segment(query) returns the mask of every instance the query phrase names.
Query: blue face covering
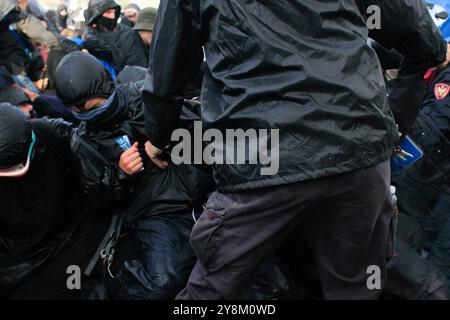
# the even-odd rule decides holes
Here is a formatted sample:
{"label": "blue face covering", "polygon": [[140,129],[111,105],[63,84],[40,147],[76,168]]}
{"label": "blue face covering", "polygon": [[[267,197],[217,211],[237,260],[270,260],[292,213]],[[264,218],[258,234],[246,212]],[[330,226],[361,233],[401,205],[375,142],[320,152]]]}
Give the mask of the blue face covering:
{"label": "blue face covering", "polygon": [[87,111],[81,112],[74,112],[75,118],[81,121],[90,122],[94,122],[100,119],[104,119],[104,116],[112,117],[120,112],[114,103],[113,104],[116,94],[115,90],[112,95],[100,106],[96,108]]}

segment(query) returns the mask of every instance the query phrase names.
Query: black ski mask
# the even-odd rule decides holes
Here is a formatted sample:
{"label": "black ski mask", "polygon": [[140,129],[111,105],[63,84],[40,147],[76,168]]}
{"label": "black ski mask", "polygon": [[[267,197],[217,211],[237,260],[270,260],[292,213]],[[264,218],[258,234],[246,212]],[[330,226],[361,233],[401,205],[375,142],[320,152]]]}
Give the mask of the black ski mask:
{"label": "black ski mask", "polygon": [[113,19],[108,18],[101,16],[97,19],[97,24],[100,26],[105,28],[110,31],[114,31],[117,26],[117,18]]}

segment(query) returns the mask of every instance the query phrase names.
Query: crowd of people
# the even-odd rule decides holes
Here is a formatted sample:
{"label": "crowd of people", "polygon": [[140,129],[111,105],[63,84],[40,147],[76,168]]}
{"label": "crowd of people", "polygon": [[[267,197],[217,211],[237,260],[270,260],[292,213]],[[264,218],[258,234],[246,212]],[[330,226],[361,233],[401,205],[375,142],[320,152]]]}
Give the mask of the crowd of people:
{"label": "crowd of people", "polygon": [[[123,8],[113,0],[90,0],[84,11],[85,24],[77,27],[69,21],[70,9],[62,3],[55,11],[40,12],[27,0],[5,0],[0,3],[0,299],[170,300],[175,299],[450,299],[450,65],[450,48],[434,22],[448,19],[448,15],[421,0],[383,1],[379,0],[284,2],[197,0],[161,1],[159,9],[129,4]],[[204,163],[195,161],[175,165],[171,159],[173,130],[181,129],[194,135],[199,122],[206,128],[225,133],[230,129],[254,130],[279,129],[280,139],[276,144],[279,149],[279,170],[273,176],[260,175],[262,164]],[[366,23],[369,6],[381,7],[381,29],[369,29]],[[79,268],[81,288],[68,286],[69,268]],[[407,12],[407,19],[396,18]]]}

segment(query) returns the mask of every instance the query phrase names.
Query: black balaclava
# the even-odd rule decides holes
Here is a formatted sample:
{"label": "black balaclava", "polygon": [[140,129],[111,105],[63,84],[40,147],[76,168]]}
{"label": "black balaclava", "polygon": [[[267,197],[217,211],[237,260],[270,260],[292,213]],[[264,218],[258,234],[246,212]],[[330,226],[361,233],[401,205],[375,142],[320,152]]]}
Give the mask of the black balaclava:
{"label": "black balaclava", "polygon": [[76,51],[66,55],[60,62],[55,73],[55,87],[58,96],[66,106],[74,106],[78,107],[83,104],[89,99],[98,97],[109,98],[114,91],[115,85],[110,75],[95,57],[87,53]]}
{"label": "black balaclava", "polygon": [[[117,25],[117,20],[119,19],[121,7],[115,1],[111,0],[90,0],[89,2],[88,9],[86,9],[84,14],[87,25],[91,26],[94,24],[100,25],[101,27],[111,31],[113,31]],[[115,9],[116,11],[115,19],[109,19],[101,16],[103,13],[110,9]]]}
{"label": "black balaclava", "polygon": [[0,103],[0,169],[10,168],[11,167],[25,161],[27,157],[28,150],[32,140],[32,130],[31,125],[26,116],[16,107],[8,103]]}
{"label": "black balaclava", "polygon": [[118,18],[112,19],[101,16],[96,19],[96,23],[97,25],[106,29],[109,31],[114,31],[117,26],[117,24]]}

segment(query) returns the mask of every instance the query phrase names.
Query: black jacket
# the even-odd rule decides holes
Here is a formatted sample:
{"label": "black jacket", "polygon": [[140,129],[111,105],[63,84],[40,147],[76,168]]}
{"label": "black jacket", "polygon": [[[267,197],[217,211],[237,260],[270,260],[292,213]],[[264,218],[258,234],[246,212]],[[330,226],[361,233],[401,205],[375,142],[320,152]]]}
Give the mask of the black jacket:
{"label": "black jacket", "polygon": [[[37,138],[37,142],[29,171],[25,177],[10,179],[0,178],[0,296],[5,296],[18,284],[31,276],[56,254],[70,239],[72,234],[79,223],[82,212],[80,197],[79,173],[68,144],[69,138],[65,129],[69,124],[63,123],[59,120],[37,120],[32,122],[32,126]],[[59,129],[62,125],[63,130]]]}
{"label": "black jacket", "polygon": [[[280,170],[275,176],[260,176],[261,165],[231,165],[215,166],[215,177],[219,190],[226,192],[283,184],[338,174],[374,165],[389,158],[398,135],[388,104],[381,69],[374,50],[369,47],[365,13],[369,4],[381,5],[382,29],[370,33],[373,38],[388,48],[402,46],[401,52],[434,65],[445,60],[446,46],[428,13],[425,3],[411,0],[387,1],[316,1],[221,1],[215,0],[197,1],[162,1],[159,11],[150,53],[149,69],[143,95],[147,113],[148,135],[155,145],[162,147],[169,142],[174,120],[180,112],[183,89],[196,73],[203,59],[203,45],[206,53],[207,72],[204,77],[202,95],[202,115],[204,129],[217,128],[223,133],[228,129],[280,129]],[[398,19],[406,13],[408,19]]]}
{"label": "black jacket", "polygon": [[118,46],[117,41],[118,33],[124,32],[129,29],[119,24],[116,31],[111,31],[99,29],[97,28],[87,27],[86,31],[84,35],[84,47],[94,56],[107,62],[118,72],[122,70],[124,66],[124,58]]}
{"label": "black jacket", "polygon": [[[82,175],[82,185],[85,195],[95,202],[94,207],[102,207],[113,202],[117,203],[119,211],[127,207],[127,220],[132,221],[148,214],[155,215],[173,213],[185,213],[205,201],[207,193],[215,190],[211,172],[206,168],[191,166],[172,166],[167,170],[162,170],[153,165],[146,155],[144,146],[147,139],[146,130],[140,91],[141,82],[118,86],[114,92],[113,109],[121,111],[114,115],[105,114],[104,118],[89,122],[84,122],[76,131],[72,139],[72,151],[78,155],[81,165]],[[132,144],[139,141],[139,150],[144,163],[144,170],[134,176],[129,176],[122,171],[119,166],[120,155],[124,152],[116,139],[127,136]],[[183,112],[183,117],[177,121],[179,127],[188,127],[197,115],[187,110],[190,106],[186,105]]]}
{"label": "black jacket", "polygon": [[149,49],[142,41],[137,31],[132,29],[129,29],[120,25],[117,31],[113,32],[96,30],[88,27],[88,31],[85,36],[85,46],[91,54],[109,63],[119,72],[126,66],[138,66],[147,68],[148,64],[148,54]]}
{"label": "black jacket", "polygon": [[139,35],[137,31],[133,29],[129,29],[122,32],[117,33],[116,43],[119,50],[121,54],[119,55],[123,58],[122,65],[125,66],[139,66],[144,68],[148,68],[149,47],[144,44]]}
{"label": "black jacket", "polygon": [[121,7],[115,1],[111,0],[90,0],[88,6],[88,7],[84,12],[85,21],[87,25],[92,25],[95,21],[97,19],[106,11],[110,9],[115,9],[116,11],[116,15],[117,19],[119,18],[120,14]]}
{"label": "black jacket", "polygon": [[[162,170],[153,165],[145,153],[144,144],[148,141],[141,96],[142,81],[134,83],[117,86],[110,98],[110,107],[99,115],[83,122],[73,135],[71,143],[72,150],[80,159],[82,174],[82,182],[84,194],[94,201],[97,208],[113,202],[117,203],[117,209],[121,210],[126,207],[132,207],[127,211],[130,221],[145,214],[157,214],[178,212],[192,208],[211,190],[212,176],[208,170],[203,170],[194,166],[174,167],[167,170]],[[101,92],[108,92],[110,88],[110,81],[99,72],[95,72],[93,65],[87,65],[89,59],[81,53],[66,55],[66,61],[59,66],[57,74],[57,92],[60,97],[64,97],[63,101],[68,104],[72,104]],[[134,176],[129,176],[120,170],[119,164],[120,156],[124,151],[117,139],[125,136],[129,137],[130,143],[139,142],[139,148],[144,164],[144,170]],[[83,74],[82,68],[87,67],[93,71],[94,76],[87,81],[75,81],[66,75],[65,68],[78,70]],[[189,111],[193,108],[186,103],[182,117],[176,121],[178,127],[188,127],[198,116],[193,112]]]}

